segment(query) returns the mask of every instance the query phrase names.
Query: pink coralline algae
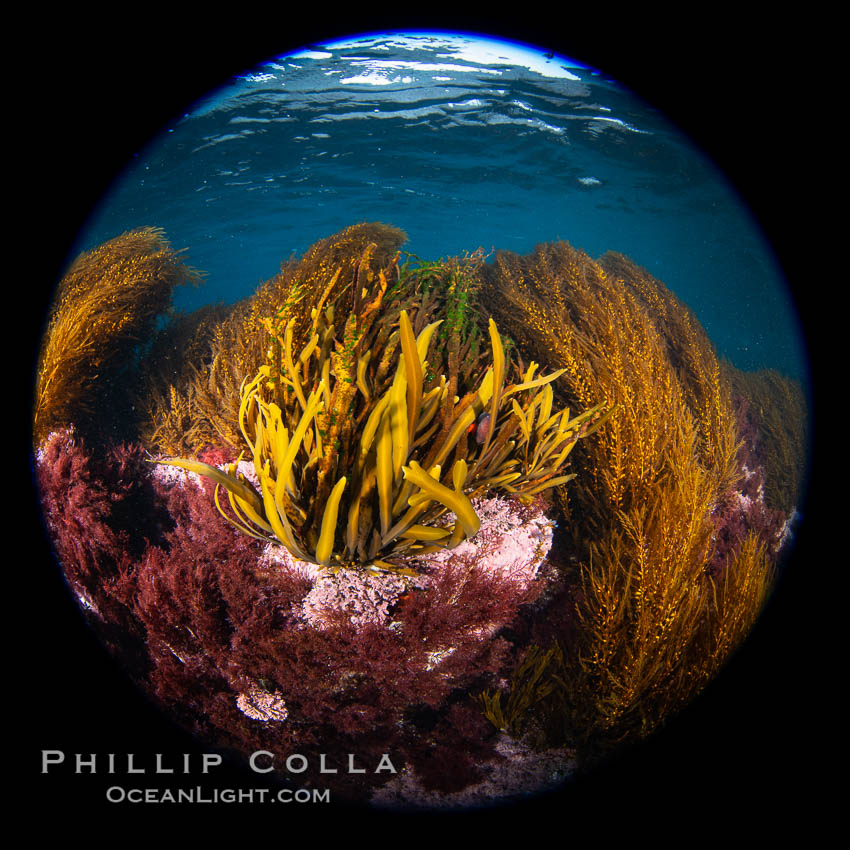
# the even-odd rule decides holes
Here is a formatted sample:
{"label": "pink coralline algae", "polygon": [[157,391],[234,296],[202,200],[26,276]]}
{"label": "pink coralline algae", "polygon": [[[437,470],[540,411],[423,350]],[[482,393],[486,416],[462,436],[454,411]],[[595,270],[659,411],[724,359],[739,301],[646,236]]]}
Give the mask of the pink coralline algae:
{"label": "pink coralline algae", "polygon": [[375,792],[371,802],[378,808],[401,809],[413,812],[419,810],[452,811],[491,805],[495,802],[520,802],[531,794],[558,788],[560,784],[576,767],[575,750],[565,747],[538,752],[526,743],[501,734],[494,747],[499,759],[491,758],[483,768],[480,778],[457,790],[428,788],[419,775],[404,770]]}
{"label": "pink coralline algae", "polygon": [[249,718],[263,722],[282,722],[286,720],[288,713],[283,695],[276,691],[270,693],[252,684],[246,691],[239,694],[236,701],[238,709]]}
{"label": "pink coralline algae", "polygon": [[[418,559],[422,575],[416,579],[406,579],[389,572],[378,573],[344,568],[332,573],[323,571],[314,565],[296,559],[281,547],[270,545],[265,556],[268,562],[313,581],[313,587],[303,600],[300,614],[313,627],[321,629],[346,619],[355,626],[370,624],[391,627],[395,604],[411,589],[423,590],[434,583],[434,576],[459,567],[478,570],[485,582],[490,578],[501,594],[506,583],[512,585],[518,597],[522,597],[531,587],[552,545],[553,524],[543,513],[542,502],[527,507],[510,498],[473,499],[474,508],[481,520],[481,527],[476,535],[453,549],[430,554]],[[450,653],[445,648],[429,659],[430,664]],[[479,627],[474,633],[480,634],[494,630]],[[499,622],[491,625],[497,627],[505,624]]]}
{"label": "pink coralline algae", "polygon": [[495,576],[515,582],[519,590],[526,591],[535,578],[552,545],[553,523],[544,515],[541,501],[528,507],[510,498],[495,497],[484,499],[473,499],[473,505],[481,521],[481,527],[475,537],[465,540],[456,548],[431,554],[422,560],[432,569],[448,563],[474,559],[477,568]]}
{"label": "pink coralline algae", "polygon": [[391,608],[406,589],[405,580],[392,574],[374,575],[361,570],[340,569],[337,573],[320,575],[303,601],[303,615],[310,624],[320,628],[338,613],[344,614],[354,626],[360,626],[370,623],[382,625],[389,621]]}

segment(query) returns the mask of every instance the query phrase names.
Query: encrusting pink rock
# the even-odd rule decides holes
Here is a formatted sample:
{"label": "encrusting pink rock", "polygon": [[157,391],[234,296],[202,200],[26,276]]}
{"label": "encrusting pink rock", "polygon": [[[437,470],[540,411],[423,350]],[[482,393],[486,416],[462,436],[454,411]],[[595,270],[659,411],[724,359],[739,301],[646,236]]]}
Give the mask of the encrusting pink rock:
{"label": "encrusting pink rock", "polygon": [[[535,579],[552,545],[553,523],[543,514],[542,503],[526,506],[511,498],[496,497],[472,500],[482,525],[476,535],[450,550],[444,550],[416,559],[422,575],[415,579],[406,579],[390,572],[377,573],[345,568],[332,573],[295,558],[284,547],[269,545],[263,557],[287,570],[295,572],[313,581],[313,587],[303,601],[301,615],[309,625],[323,630],[342,613],[356,626],[370,624],[390,626],[394,604],[412,587],[425,589],[435,573],[463,564],[493,578],[501,586],[505,581],[514,584],[518,596],[525,593]],[[446,520],[452,522],[452,514]]]}
{"label": "encrusting pink rock", "polygon": [[241,692],[237,698],[237,706],[247,717],[264,722],[284,722],[289,714],[282,694],[277,691],[270,693],[253,684],[245,692]]}
{"label": "encrusting pink rock", "polygon": [[453,560],[474,557],[477,567],[495,575],[515,581],[521,590],[526,590],[535,578],[552,545],[554,524],[543,514],[542,503],[526,507],[512,498],[496,497],[471,500],[482,526],[473,538],[465,540],[456,548],[435,553],[422,560],[431,566],[448,563]]}

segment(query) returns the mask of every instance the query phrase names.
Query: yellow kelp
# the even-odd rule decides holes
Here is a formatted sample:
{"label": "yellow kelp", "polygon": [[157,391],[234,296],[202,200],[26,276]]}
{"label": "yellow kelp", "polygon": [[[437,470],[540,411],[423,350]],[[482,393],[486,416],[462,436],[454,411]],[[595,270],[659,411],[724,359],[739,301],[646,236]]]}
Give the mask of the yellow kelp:
{"label": "yellow kelp", "polygon": [[580,563],[575,611],[581,626],[576,641],[565,647],[564,697],[570,705],[570,725],[587,743],[646,735],[705,685],[751,627],[769,592],[773,575],[763,542],[751,535],[729,558],[719,579],[707,569],[715,546],[712,512],[723,496],[733,491],[739,478],[737,422],[729,387],[711,342],[691,312],[665,286],[621,255],[609,253],[596,262],[564,242],[542,244],[526,257],[499,251],[482,290],[482,300],[523,350],[565,371],[558,388],[563,400],[580,403],[604,397],[617,405],[608,423],[595,440],[581,443],[582,476],[561,500]]}
{"label": "yellow kelp", "polygon": [[[609,412],[602,403],[571,419],[568,409],[554,410],[552,384],[563,371],[535,378],[537,363],[531,363],[513,384],[508,382],[509,366],[495,321],[488,322],[491,362],[467,387],[468,379],[455,368],[449,375],[430,375],[429,353],[443,319],[427,315],[420,300],[403,308],[387,294],[392,269],[381,270],[371,283],[359,278],[338,334],[336,303],[314,308],[303,348],[294,347],[296,319],[266,324],[274,340],[269,359],[241,389],[238,425],[260,486],[256,489],[230,465],[224,472],[189,458],[163,461],[208,476],[226,490],[231,513],[224,514],[244,533],[282,544],[296,557],[329,568],[354,565],[409,572],[408,558],[456,545],[475,534],[480,524],[470,499],[497,488],[525,499],[571,479],[562,472],[575,442],[601,425]],[[464,392],[463,397],[449,393],[450,383]],[[479,427],[488,416],[488,428]]]}
{"label": "yellow kelp", "polygon": [[[353,279],[357,277],[369,282],[377,278],[378,271],[388,265],[407,236],[400,229],[377,222],[358,223],[313,244],[301,258],[286,260],[277,276],[261,284],[253,295],[231,306],[206,333],[206,352],[199,356],[193,351],[165,378],[155,362],[149,364],[137,405],[142,414],[139,428],[142,439],[151,449],[170,454],[193,454],[212,444],[239,448],[242,439],[237,423],[241,388],[245,377],[252,378],[267,359],[267,351],[290,320],[294,348],[300,351],[310,337],[313,310],[335,302],[338,322],[351,308]],[[182,329],[176,325],[165,332],[174,347],[182,348]]]}
{"label": "yellow kelp", "polygon": [[41,351],[37,372],[33,418],[36,444],[54,428],[74,422],[81,414],[91,414],[96,408],[96,398],[105,382],[105,373],[120,364],[137,344],[145,342],[153,332],[155,318],[168,308],[174,286],[200,282],[200,274],[183,263],[178,252],[172,250],[161,229],[148,227],[127,232],[79,256],[73,263],[59,284]]}

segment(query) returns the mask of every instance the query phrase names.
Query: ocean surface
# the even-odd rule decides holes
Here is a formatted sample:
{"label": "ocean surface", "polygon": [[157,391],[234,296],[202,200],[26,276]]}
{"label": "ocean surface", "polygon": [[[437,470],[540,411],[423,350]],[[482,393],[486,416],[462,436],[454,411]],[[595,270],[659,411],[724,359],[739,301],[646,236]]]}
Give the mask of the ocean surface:
{"label": "ocean surface", "polygon": [[351,224],[372,219],[393,224],[410,235],[404,249],[428,260],[482,248],[529,252],[536,243],[563,238],[595,258],[610,249],[627,255],[662,281],[693,309],[722,355],[744,370],[770,367],[804,380],[808,370],[804,343],[791,292],[771,248],[751,214],[721,172],[665,116],[602,73],[541,50],[468,35],[423,34],[360,37],[291,54],[244,72],[197,104],[139,153],[97,208],[78,239],[78,252],[140,225],[162,227],[175,249],[187,249],[187,262],[207,273],[203,287],[176,292],[175,306],[186,311],[214,301],[235,302],[277,273],[283,260]]}

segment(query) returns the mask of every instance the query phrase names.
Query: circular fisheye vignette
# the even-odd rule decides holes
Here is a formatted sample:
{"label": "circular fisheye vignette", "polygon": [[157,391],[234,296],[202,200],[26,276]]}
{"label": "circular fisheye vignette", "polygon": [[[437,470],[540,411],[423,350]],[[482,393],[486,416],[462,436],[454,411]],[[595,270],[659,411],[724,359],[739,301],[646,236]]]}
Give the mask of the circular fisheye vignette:
{"label": "circular fisheye vignette", "polygon": [[[272,402],[258,394],[250,395],[256,391],[259,393],[270,392],[273,399],[282,385],[296,396],[295,388],[296,384],[292,371],[284,375],[282,362],[277,365],[278,373],[273,376],[272,369],[278,360],[283,361],[283,350],[286,346],[286,330],[288,326],[294,335],[296,328],[293,323],[293,317],[287,314],[280,316],[275,313],[267,317],[273,328],[263,324],[271,338],[271,345],[264,353],[264,357],[271,362],[265,364],[268,368],[268,374],[258,370],[257,375],[260,379],[243,398],[241,393],[249,384],[240,386],[240,408],[246,402],[246,409],[252,405],[261,411],[265,411],[261,417],[252,423],[248,422],[246,426],[252,426],[255,430],[253,443],[249,443],[249,448],[257,446],[257,438],[261,437],[262,451],[267,454],[259,469],[255,461],[253,470],[254,480],[249,479],[251,471],[249,467],[233,468],[235,458],[204,454],[205,460],[200,460],[196,458],[182,459],[181,463],[175,462],[175,457],[160,457],[160,462],[156,466],[159,471],[160,477],[151,483],[148,467],[142,465],[142,455],[139,451],[123,449],[119,451],[114,447],[110,450],[113,456],[102,459],[100,469],[95,470],[95,474],[105,478],[111,476],[112,480],[108,487],[113,492],[120,492],[120,487],[125,486],[115,480],[117,466],[124,470],[135,466],[138,473],[138,482],[131,486],[139,488],[139,497],[144,489],[146,498],[151,498],[148,485],[154,489],[154,498],[158,500],[158,510],[163,510],[163,504],[173,497],[177,486],[184,487],[186,480],[190,481],[195,490],[186,489],[182,495],[187,501],[190,511],[207,512],[205,522],[212,519],[221,526],[221,531],[210,532],[213,538],[226,532],[232,535],[227,540],[227,561],[234,559],[229,565],[237,564],[237,568],[244,574],[244,570],[255,571],[257,566],[248,567],[244,566],[250,559],[248,546],[257,544],[257,538],[245,533],[246,528],[256,533],[266,533],[265,540],[271,543],[273,537],[278,550],[282,542],[291,562],[298,554],[306,554],[308,559],[301,562],[308,567],[297,566],[299,570],[312,570],[311,577],[313,581],[312,590],[300,599],[301,611],[310,610],[316,622],[329,621],[333,626],[334,614],[328,615],[325,595],[336,597],[338,593],[351,592],[354,586],[353,596],[362,604],[363,598],[371,598],[377,590],[380,601],[378,608],[387,616],[394,616],[399,612],[403,624],[414,620],[404,620],[405,613],[416,611],[421,613],[429,607],[423,603],[421,597],[429,593],[428,587],[419,587],[404,579],[413,577],[391,567],[398,567],[398,562],[372,557],[366,557],[370,564],[360,562],[355,565],[361,569],[348,569],[352,565],[347,561],[332,562],[338,568],[336,572],[315,568],[325,568],[331,565],[337,540],[324,532],[331,527],[328,511],[328,505],[336,505],[337,519],[340,513],[339,507],[348,481],[341,485],[344,476],[329,483],[329,495],[323,511],[317,513],[317,518],[321,521],[315,526],[313,535],[308,534],[304,540],[297,539],[283,522],[287,510],[277,509],[279,516],[274,524],[268,520],[274,519],[274,514],[268,515],[269,511],[266,501],[270,492],[269,481],[265,481],[266,466],[280,477],[280,472],[277,466],[282,460],[274,455],[275,448],[272,439],[266,440],[264,434],[273,435],[283,433],[274,416],[278,415],[271,406]],[[413,729],[424,730],[442,722],[444,729],[448,725],[453,730],[452,734],[458,734],[458,714],[463,720],[464,728],[475,725],[472,719],[472,707],[479,709],[475,722],[479,722],[481,714],[502,735],[501,742],[503,747],[515,746],[512,752],[513,761],[517,762],[522,760],[522,752],[517,743],[519,739],[510,735],[511,731],[518,732],[522,724],[516,725],[517,717],[511,717],[510,700],[513,695],[518,700],[523,688],[528,686],[529,678],[539,682],[539,677],[548,673],[554,676],[562,665],[569,665],[569,659],[564,659],[564,649],[559,645],[556,649],[554,644],[547,648],[528,646],[521,662],[512,673],[512,686],[498,691],[494,688],[481,691],[476,697],[480,704],[466,705],[459,709],[456,704],[452,706],[454,719],[451,723],[444,718],[436,719],[427,711],[424,717],[414,712],[406,716],[406,721],[411,724]],[[284,724],[290,719],[293,709],[299,704],[299,700],[288,695],[288,689],[284,688],[281,682],[269,677],[256,674],[251,678],[243,674],[234,681],[224,677],[223,666],[218,666],[219,675],[223,676],[222,685],[230,689],[234,694],[233,706],[229,706],[229,713],[237,718],[238,722],[242,724],[246,723],[244,717],[262,726],[257,727],[265,733],[276,724]],[[357,247],[363,250],[355,251],[347,258],[350,276],[357,268],[358,280],[361,271],[368,267],[372,274],[373,284],[375,280],[389,279],[391,271],[395,271],[397,276],[400,276],[398,260],[394,260],[394,251],[397,247],[401,236],[388,226],[366,225],[356,232],[348,231],[343,239],[338,239],[322,246],[317,253],[327,252],[332,253],[331,248],[337,249],[341,242],[350,245],[353,235],[358,236],[360,242]],[[133,234],[132,238],[117,246],[113,245],[105,253],[116,252],[120,257],[129,251],[141,265],[152,257],[156,257],[156,263],[151,263],[150,272],[142,273],[141,278],[146,284],[152,284],[156,276],[167,278],[163,284],[173,288],[180,283],[187,282],[192,276],[192,272],[182,263],[180,258],[163,239],[163,235],[153,227]],[[471,515],[466,510],[466,504],[458,497],[457,502],[442,503],[444,508],[454,507],[454,513],[458,518],[450,534],[467,535],[467,539],[474,539],[474,535],[468,536],[468,529],[475,525],[476,519],[471,518],[473,513],[482,526],[487,520],[498,514],[500,524],[508,523],[508,517],[497,513],[504,512],[512,519],[512,534],[516,537],[529,536],[539,541],[541,534],[545,537],[549,534],[542,529],[549,527],[547,514],[543,510],[539,515],[531,514],[511,514],[512,508],[500,504],[474,508]],[[460,427],[459,433],[466,433],[468,446],[472,453],[466,467],[472,466],[472,459],[481,460],[485,447],[492,445],[499,422],[501,410],[497,405],[488,413],[483,397],[483,391],[479,388],[482,410],[465,429]],[[175,641],[164,641],[162,635],[154,634],[156,628],[152,623],[148,623],[152,631],[151,636],[166,644],[157,648],[160,653],[158,660],[161,675],[173,674],[179,676],[184,675],[190,653]],[[186,564],[178,564],[176,554],[174,563],[163,562],[163,556],[150,553],[150,557],[146,564],[147,568],[154,571],[151,576],[158,575],[167,583],[186,580],[191,584],[196,581],[195,589],[201,591],[209,588],[206,583],[210,577],[197,574],[187,578],[181,574],[188,568]],[[379,318],[393,325],[397,322],[399,334],[408,336],[407,352],[403,351],[405,363],[404,371],[397,368],[395,374],[408,376],[408,368],[414,372],[417,356],[420,360],[424,371],[426,360],[419,354],[418,344],[422,337],[409,334],[402,312],[406,314],[409,323],[413,308],[406,307],[397,314],[391,313],[391,319],[379,314]],[[309,297],[316,298],[328,293],[328,297],[319,305],[324,308],[329,299],[342,297],[343,293],[335,291],[331,286],[333,275],[329,278],[319,269],[301,266],[299,270],[299,274],[284,281],[290,287],[289,292],[297,279],[315,280],[316,285],[309,288]],[[600,431],[617,412],[612,408],[586,411],[578,416],[587,416],[572,428],[565,431],[577,437],[576,442],[592,437],[591,428]],[[143,595],[133,600],[140,606],[135,609],[142,617],[145,604],[149,605],[148,614],[155,609],[158,613],[180,603],[172,591],[166,591],[163,596],[158,595],[163,587],[159,584],[159,590],[152,588],[157,583],[153,582],[146,588],[151,595],[148,599]],[[103,616],[105,611],[109,606],[97,598],[98,593],[102,593],[103,588],[92,589],[75,584],[72,577],[71,582],[77,596],[84,608],[96,618]],[[66,435],[60,438],[54,437],[58,442],[46,448],[56,455],[63,453],[71,455],[79,451],[85,451],[85,440],[75,435]],[[495,327],[488,325],[484,330],[490,343],[489,353],[493,358],[491,375],[496,372],[497,362],[503,358],[498,354],[500,347],[504,348],[499,331],[498,321],[507,320],[505,317],[494,322]],[[572,249],[561,248],[553,253],[554,258],[558,259],[566,265],[570,262],[581,262],[586,273],[599,273],[599,267],[587,258],[582,257]],[[433,672],[447,659],[457,653],[457,647],[450,646],[446,648],[438,647],[430,653],[421,672]],[[453,267],[449,263],[443,268],[428,268],[429,274],[435,275],[438,279],[461,271],[461,276],[481,271],[474,262],[470,266],[458,260]],[[367,306],[374,306],[373,313],[383,306],[383,295],[379,301],[376,290],[369,291],[368,287],[364,287],[365,293],[361,295],[362,302],[357,306],[364,311]],[[504,275],[495,282],[484,280],[483,284],[489,284],[490,300],[487,305],[495,310],[494,297],[501,298],[506,290]],[[97,517],[93,516],[89,518],[92,523],[88,537],[89,541],[100,541],[100,545],[110,540],[108,527],[95,527]],[[401,482],[411,478],[418,480],[424,497],[430,495],[433,485],[425,479],[414,475],[418,471],[411,463],[408,468],[407,476],[402,478]],[[526,406],[520,405],[520,416],[528,417],[529,406],[538,407],[550,404],[535,393],[522,401]],[[276,566],[270,568],[267,563],[264,568],[263,580],[267,579],[270,569],[282,572],[296,568],[294,563],[287,562],[287,556],[280,553],[283,560],[275,562]],[[203,562],[203,555],[198,552],[197,545],[192,545],[191,550],[192,570],[198,570],[199,559],[211,570],[216,569],[210,560]],[[308,340],[300,353],[298,362],[303,366],[318,367],[319,363],[313,363],[313,354],[318,349],[315,344],[302,362],[301,358],[307,350]],[[632,266],[626,265],[618,267],[618,271],[625,281],[632,274],[642,285],[647,283]],[[562,742],[562,746],[556,756],[561,759],[562,765],[568,765],[571,758],[570,751],[575,749]],[[385,435],[388,431],[392,436],[392,418],[383,420],[386,424],[378,424],[376,432],[371,438],[380,440],[379,432]],[[209,485],[204,483],[204,478],[220,486],[219,499],[222,505],[216,504],[214,497],[210,498]],[[222,652],[221,648],[207,647],[206,657],[216,665],[222,660],[215,654]],[[316,315],[310,317],[315,321],[318,316],[319,327],[325,332],[331,327],[326,318],[322,319],[320,310],[315,307]],[[236,523],[235,529],[222,521],[220,507],[228,508],[228,503],[232,513],[224,518]],[[462,477],[463,468],[455,464],[452,469],[452,484]],[[286,429],[290,433],[295,433],[303,420],[303,416],[291,420],[291,427]],[[254,489],[255,494],[261,497],[262,502],[255,502],[246,488],[248,480]],[[169,477],[171,473],[164,474],[163,470],[181,469],[181,479]],[[345,574],[345,582],[353,582],[341,590],[339,575],[343,573],[354,573],[353,577]],[[440,526],[429,526],[433,530],[427,533],[437,535],[436,540],[444,536]],[[545,393],[544,387],[551,386],[551,381],[528,389]],[[102,282],[106,280],[112,268],[107,257],[107,265],[110,271],[101,273],[98,279]],[[328,362],[326,357],[313,377],[318,378],[324,374],[324,363]],[[318,447],[320,432],[316,430],[311,438],[312,445]],[[290,398],[290,415],[294,415],[300,409]],[[378,498],[378,511],[387,509],[388,499],[382,503]],[[316,589],[318,585],[320,590],[316,597],[308,602],[306,598]],[[383,759],[376,759],[374,773],[379,773],[378,768],[385,763]],[[184,540],[182,544],[185,548],[184,555],[188,559],[190,551],[188,542]],[[195,637],[202,629],[189,628],[189,634]],[[215,577],[215,582],[228,581],[218,572]],[[275,320],[285,320],[283,327],[274,328]],[[447,494],[434,488],[436,493],[445,498],[451,498],[451,494]],[[368,246],[375,244],[380,251],[368,252]],[[96,264],[102,258],[87,258],[90,264]],[[287,404],[276,406],[284,414],[287,410]],[[285,592],[297,597],[297,592],[288,587]],[[212,614],[212,608],[201,613],[202,618]],[[248,588],[246,598],[240,601],[247,602],[253,591]],[[562,431],[572,420],[559,423]],[[174,538],[169,542],[174,545],[168,552],[178,548]],[[352,624],[361,627],[369,623],[368,616],[365,622]],[[420,770],[428,770],[427,763],[420,763]],[[317,631],[325,631],[325,638],[330,627],[325,622],[325,628]],[[262,522],[258,524],[254,522],[253,516],[261,517]],[[355,776],[359,775],[359,767],[349,773]],[[560,772],[563,776],[568,771],[568,767],[562,767]],[[440,314],[438,304],[435,308],[434,318]],[[300,701],[302,710],[307,701],[303,697]],[[467,764],[466,768],[474,775],[473,766]],[[245,741],[260,742],[259,738],[249,738]],[[271,527],[271,534],[263,527],[263,523]],[[543,563],[538,560],[534,567],[535,571]],[[302,385],[302,393],[306,402],[308,397]],[[637,327],[637,320],[628,325],[632,328]],[[461,518],[465,518],[469,528],[465,528]],[[636,320],[643,317],[637,314],[631,318]],[[311,396],[318,406],[318,396]],[[197,478],[191,479],[186,473],[194,474]],[[541,725],[545,722],[538,718],[535,722]],[[578,726],[579,720],[577,715],[573,722]],[[145,316],[137,315],[135,319],[142,320]],[[329,374],[336,378],[341,377],[329,371]],[[520,375],[514,379],[521,381],[524,376]],[[150,293],[148,299],[154,299],[154,293]],[[242,536],[232,536],[234,530]],[[394,435],[401,440],[401,432]],[[417,534],[426,534],[417,528]],[[377,567],[377,571],[367,569],[370,567]],[[312,426],[308,423],[305,427],[305,431]],[[415,757],[411,753],[411,761],[415,762]],[[534,381],[530,375],[527,383]],[[215,541],[211,538],[208,542],[212,545]],[[352,303],[350,310],[357,310]],[[301,510],[306,514],[307,510],[302,506]],[[365,654],[360,660],[366,662]],[[265,517],[261,514],[260,509],[266,513]],[[302,400],[295,398],[299,405]],[[210,521],[210,529],[215,524]],[[430,540],[427,536],[420,540]],[[480,525],[475,534],[481,531]],[[761,591],[755,588],[756,595]],[[385,394],[376,398],[385,398]],[[285,591],[278,588],[280,594]],[[279,679],[285,678],[279,673]],[[182,686],[186,687],[188,683],[184,682]],[[311,272],[314,278],[308,277]],[[183,640],[188,639],[181,634]],[[356,363],[359,367],[360,358]],[[48,482],[51,487],[54,482]],[[250,601],[257,602],[252,597]],[[504,363],[500,368],[505,369]],[[135,591],[141,590],[136,586]],[[469,743],[468,737],[464,742]],[[152,272],[156,268],[156,275]],[[415,340],[412,345],[410,339]],[[554,540],[554,533],[550,541]],[[341,273],[338,279],[343,278]],[[215,711],[211,706],[210,711]],[[239,712],[240,716],[234,713]]]}

